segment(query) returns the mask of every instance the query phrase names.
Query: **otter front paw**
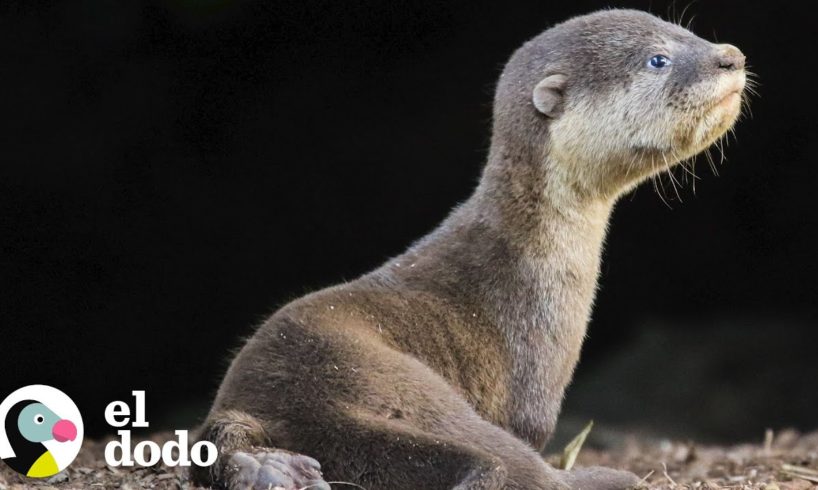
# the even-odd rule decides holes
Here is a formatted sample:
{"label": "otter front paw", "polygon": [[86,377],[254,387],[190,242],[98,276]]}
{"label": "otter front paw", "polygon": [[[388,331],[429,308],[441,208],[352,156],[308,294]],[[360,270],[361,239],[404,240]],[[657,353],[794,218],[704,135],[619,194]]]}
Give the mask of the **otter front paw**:
{"label": "otter front paw", "polygon": [[229,490],[330,490],[330,486],[323,480],[320,469],[320,464],[313,458],[280,450],[272,450],[252,453],[242,452],[234,452],[227,463]]}
{"label": "otter front paw", "polygon": [[620,490],[633,487],[639,482],[639,478],[631,472],[598,466],[578,468],[571,471],[560,471],[562,479],[572,490]]}

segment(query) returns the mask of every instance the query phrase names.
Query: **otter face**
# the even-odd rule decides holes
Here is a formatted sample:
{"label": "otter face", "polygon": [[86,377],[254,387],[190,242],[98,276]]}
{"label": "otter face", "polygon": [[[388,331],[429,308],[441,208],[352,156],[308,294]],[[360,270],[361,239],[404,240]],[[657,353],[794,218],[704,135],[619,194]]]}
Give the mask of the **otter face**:
{"label": "otter face", "polygon": [[731,128],[740,114],[746,79],[744,55],[733,45],[709,43],[679,26],[638,11],[611,10],[573,19],[550,30],[531,42],[542,50],[529,58],[543,61],[543,72],[533,88],[530,103],[548,123],[548,149],[550,158],[571,180],[593,186],[598,193],[619,194],[646,178],[694,156],[713,144]]}

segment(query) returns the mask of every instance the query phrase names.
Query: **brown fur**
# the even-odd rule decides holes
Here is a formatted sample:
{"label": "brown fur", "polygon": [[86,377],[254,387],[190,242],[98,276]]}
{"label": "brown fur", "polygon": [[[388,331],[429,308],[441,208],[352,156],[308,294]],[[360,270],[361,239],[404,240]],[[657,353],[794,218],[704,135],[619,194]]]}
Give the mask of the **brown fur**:
{"label": "brown fur", "polygon": [[[314,457],[321,462],[325,478],[352,482],[370,489],[549,489],[567,487],[616,488],[635,483],[632,475],[598,468],[569,474],[549,468],[538,455],[554,429],[565,389],[578,360],[594,296],[607,220],[616,199],[643,179],[704,149],[732,125],[739,109],[729,104],[712,109],[730,83],[743,85],[743,56],[736,50],[710,44],[687,31],[641,12],[612,10],[572,19],[532,39],[515,53],[502,74],[496,91],[492,144],[484,174],[472,197],[456,209],[435,231],[380,268],[353,281],[308,295],[275,312],[246,344],[226,374],[202,436],[218,444],[223,458],[203,479],[231,487],[243,486],[230,479],[230,454],[255,448],[280,448]],[[653,72],[644,63],[658,51],[675,57],[673,69]]]}

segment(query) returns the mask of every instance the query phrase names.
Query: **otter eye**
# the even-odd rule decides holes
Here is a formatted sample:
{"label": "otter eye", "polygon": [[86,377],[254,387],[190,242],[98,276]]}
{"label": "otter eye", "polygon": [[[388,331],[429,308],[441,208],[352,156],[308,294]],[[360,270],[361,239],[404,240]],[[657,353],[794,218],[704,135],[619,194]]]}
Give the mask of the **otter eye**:
{"label": "otter eye", "polygon": [[35,424],[40,425],[44,423],[44,416],[40,414],[36,414],[38,415],[35,415],[34,420]]}
{"label": "otter eye", "polygon": [[663,55],[655,55],[648,60],[648,65],[653,68],[659,69],[664,68],[672,64],[671,60],[667,57]]}

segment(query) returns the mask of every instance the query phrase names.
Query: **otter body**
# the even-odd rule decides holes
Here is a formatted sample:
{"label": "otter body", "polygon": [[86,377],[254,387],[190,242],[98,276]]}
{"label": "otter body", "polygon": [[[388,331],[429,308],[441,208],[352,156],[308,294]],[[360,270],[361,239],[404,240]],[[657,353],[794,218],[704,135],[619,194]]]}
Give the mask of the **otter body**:
{"label": "otter body", "polygon": [[499,81],[495,97],[492,143],[481,181],[471,198],[455,210],[437,230],[376,270],[350,282],[313,293],[282,308],[260,327],[234,360],[220,388],[202,435],[220,447],[220,461],[198,479],[230,488],[330,488],[324,480],[355,483],[369,489],[489,489],[624,488],[637,482],[630,473],[601,468],[560,471],[547,466],[539,455],[554,428],[566,388],[578,360],[594,296],[607,220],[618,197],[646,178],[696,155],[724,134],[738,117],[745,80],[743,55],[733,46],[710,44],[678,26],[638,11],[610,10],[568,20],[528,42],[512,56]]}

